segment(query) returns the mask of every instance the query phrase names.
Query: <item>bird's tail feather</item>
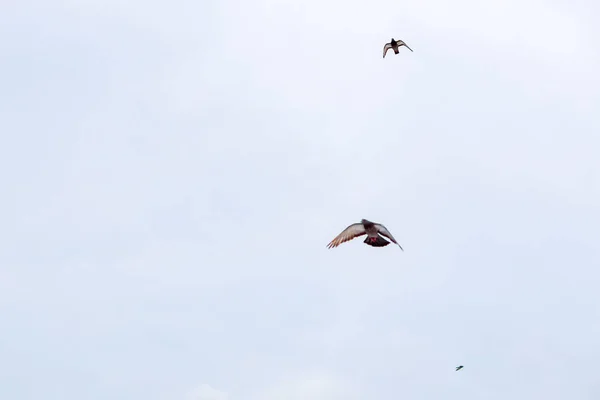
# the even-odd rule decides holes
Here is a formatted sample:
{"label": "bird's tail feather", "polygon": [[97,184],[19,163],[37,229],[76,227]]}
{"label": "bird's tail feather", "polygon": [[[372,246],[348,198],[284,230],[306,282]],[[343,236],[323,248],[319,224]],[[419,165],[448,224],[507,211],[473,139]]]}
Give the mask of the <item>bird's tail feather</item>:
{"label": "bird's tail feather", "polygon": [[374,247],[382,247],[386,246],[391,243],[381,236],[377,236],[375,240],[371,237],[367,237],[363,242]]}

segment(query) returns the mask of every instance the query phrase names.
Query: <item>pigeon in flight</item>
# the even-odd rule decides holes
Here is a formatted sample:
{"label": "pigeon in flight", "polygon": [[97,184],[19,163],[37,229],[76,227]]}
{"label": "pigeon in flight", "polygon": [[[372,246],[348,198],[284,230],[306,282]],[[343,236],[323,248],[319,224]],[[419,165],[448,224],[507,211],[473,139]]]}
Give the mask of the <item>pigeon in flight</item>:
{"label": "pigeon in flight", "polygon": [[347,241],[351,240],[356,237],[367,234],[367,238],[363,242],[374,247],[382,247],[387,246],[390,242],[383,238],[382,235],[386,237],[399,246],[402,251],[403,249],[384,225],[366,220],[367,219],[362,219],[360,223],[356,223],[349,226],[328,244],[327,248],[334,248]]}
{"label": "pigeon in flight", "polygon": [[383,53],[383,57],[384,59],[386,54],[389,49],[393,49],[393,50],[395,54],[399,54],[399,52],[398,48],[402,46],[403,46],[407,47],[412,53],[412,50],[405,42],[401,40],[397,40],[397,41],[392,38],[390,43],[386,43],[384,46]]}
{"label": "pigeon in flight", "polygon": [[461,365],[457,367],[456,366],[456,371],[458,371],[464,367]]}

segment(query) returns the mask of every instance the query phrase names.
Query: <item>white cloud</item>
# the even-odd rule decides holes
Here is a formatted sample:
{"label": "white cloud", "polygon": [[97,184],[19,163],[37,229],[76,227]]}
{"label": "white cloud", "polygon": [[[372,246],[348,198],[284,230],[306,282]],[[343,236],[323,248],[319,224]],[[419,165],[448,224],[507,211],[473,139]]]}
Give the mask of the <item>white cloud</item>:
{"label": "white cloud", "polygon": [[201,384],[187,395],[186,400],[228,400],[229,398],[228,394],[214,388],[207,384]]}
{"label": "white cloud", "polygon": [[257,400],[325,400],[349,400],[361,398],[354,387],[347,382],[339,378],[334,377],[327,373],[314,373],[301,377],[286,379],[275,385],[265,390],[259,395],[253,398]]}
{"label": "white cloud", "polygon": [[350,400],[362,398],[357,392],[355,387],[348,382],[342,379],[325,372],[315,372],[306,374],[299,374],[299,376],[283,378],[274,384],[266,388],[260,389],[252,395],[248,393],[230,397],[227,393],[218,390],[207,384],[202,384],[188,394],[185,400],[301,400]]}

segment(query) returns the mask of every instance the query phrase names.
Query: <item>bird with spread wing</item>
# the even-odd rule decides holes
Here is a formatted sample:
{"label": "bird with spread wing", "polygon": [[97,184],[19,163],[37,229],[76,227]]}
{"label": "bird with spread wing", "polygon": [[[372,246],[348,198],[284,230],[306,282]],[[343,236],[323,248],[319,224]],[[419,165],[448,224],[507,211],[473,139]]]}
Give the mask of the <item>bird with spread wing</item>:
{"label": "bird with spread wing", "polygon": [[345,242],[366,234],[368,236],[364,241],[365,244],[375,247],[382,247],[387,246],[390,242],[385,239],[381,235],[386,237],[399,246],[403,252],[403,249],[384,225],[366,220],[367,219],[362,219],[360,223],[356,223],[349,226],[330,242],[327,247],[332,248],[336,247]]}
{"label": "bird with spread wing", "polygon": [[390,43],[386,43],[384,46],[383,53],[383,57],[384,59],[386,54],[389,49],[393,49],[393,50],[395,54],[399,54],[399,47],[404,46],[408,48],[412,53],[413,51],[404,41],[400,40],[395,40],[392,38]]}

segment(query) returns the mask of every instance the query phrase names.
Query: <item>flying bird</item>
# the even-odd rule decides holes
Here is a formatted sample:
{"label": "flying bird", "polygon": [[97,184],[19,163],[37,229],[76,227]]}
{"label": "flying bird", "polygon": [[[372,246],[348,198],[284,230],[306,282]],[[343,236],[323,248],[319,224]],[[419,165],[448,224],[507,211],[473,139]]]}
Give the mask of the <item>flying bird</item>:
{"label": "flying bird", "polygon": [[363,242],[374,247],[382,247],[387,246],[390,242],[383,238],[381,235],[386,237],[399,246],[403,252],[403,249],[384,225],[366,220],[367,219],[362,219],[360,223],[356,223],[349,226],[330,242],[327,247],[332,248],[339,246],[340,244],[366,234],[367,238]]}
{"label": "flying bird", "polygon": [[458,371],[464,367],[461,365],[457,367],[456,366],[456,371]]}
{"label": "flying bird", "polygon": [[401,40],[397,40],[397,41],[392,38],[390,43],[386,43],[384,46],[383,51],[383,57],[384,59],[386,54],[389,49],[393,49],[393,50],[395,54],[399,54],[399,52],[398,48],[402,46],[403,46],[407,47],[412,53],[412,50],[405,42]]}

